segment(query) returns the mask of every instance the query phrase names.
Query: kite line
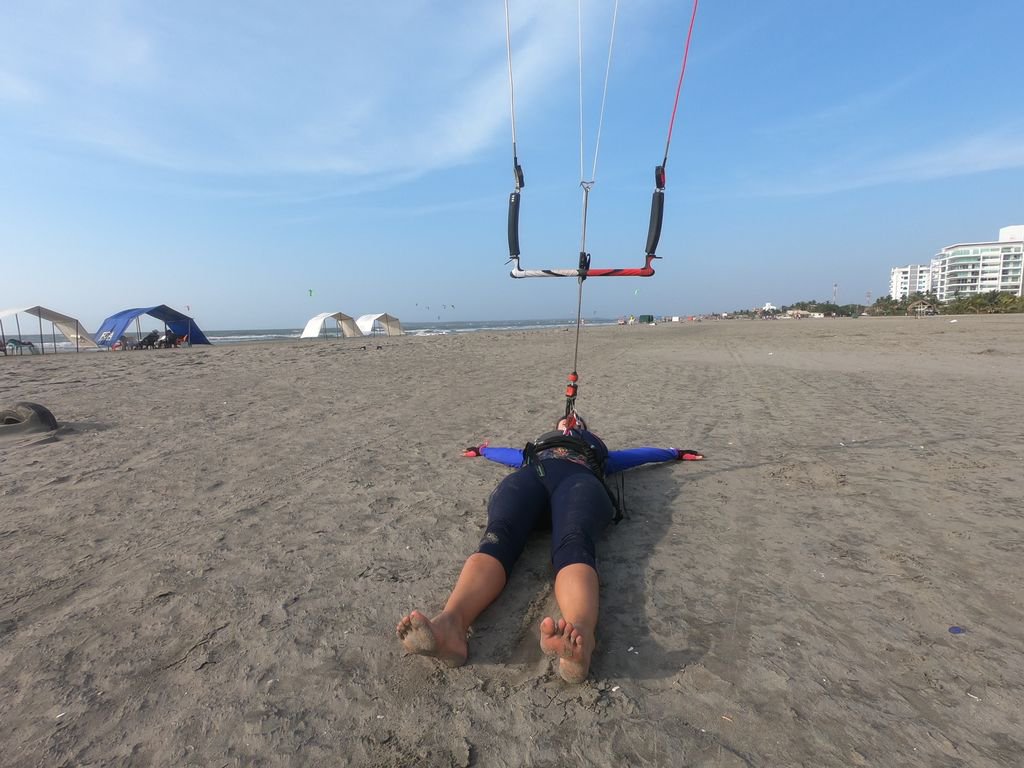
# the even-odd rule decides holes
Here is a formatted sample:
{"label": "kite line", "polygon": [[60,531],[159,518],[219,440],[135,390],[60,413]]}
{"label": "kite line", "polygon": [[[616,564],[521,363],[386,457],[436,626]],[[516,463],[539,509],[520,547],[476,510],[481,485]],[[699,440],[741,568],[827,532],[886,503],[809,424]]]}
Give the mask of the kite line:
{"label": "kite line", "polygon": [[582,323],[582,283],[589,277],[649,277],[654,275],[653,261],[662,257],[656,255],[664,218],[664,194],[666,183],[666,170],[681,90],[684,79],[699,0],[693,0],[691,13],[677,86],[669,123],[663,160],[655,169],[655,188],[653,192],[643,267],[623,268],[596,268],[591,266],[591,256],[586,247],[587,221],[590,193],[595,183],[597,166],[618,12],[618,0],[614,2],[604,84],[596,134],[592,171],[589,179],[585,177],[584,143],[582,0],[577,0],[579,85],[580,185],[582,192],[582,214],[580,248],[577,268],[523,269],[520,262],[519,226],[521,191],[525,185],[523,169],[519,161],[515,119],[515,105],[509,9],[509,0],[504,2],[511,113],[514,189],[509,197],[507,230],[509,253],[508,263],[514,264],[509,275],[514,278],[550,277],[576,277],[578,282],[578,299],[575,343],[572,368],[566,387],[566,417],[569,421],[568,428],[574,427],[575,405],[579,380],[577,370],[580,330]]}

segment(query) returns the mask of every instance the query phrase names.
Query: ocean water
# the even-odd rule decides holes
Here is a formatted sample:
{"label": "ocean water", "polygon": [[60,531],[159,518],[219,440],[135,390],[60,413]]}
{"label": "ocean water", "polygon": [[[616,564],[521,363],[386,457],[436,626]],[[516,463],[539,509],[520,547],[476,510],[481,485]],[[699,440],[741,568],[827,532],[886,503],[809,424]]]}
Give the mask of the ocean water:
{"label": "ocean water", "polygon": [[[575,326],[575,318],[562,319],[514,320],[463,321],[414,323],[402,322],[404,335],[419,336],[432,336],[493,330],[535,330]],[[301,328],[265,329],[203,330],[213,344],[227,344],[265,342],[281,342],[298,341],[302,332]],[[76,350],[74,342],[65,340],[59,332],[52,334],[45,328],[41,339],[39,333],[24,333],[19,338],[25,341],[30,341],[46,353],[54,351],[63,352]],[[599,318],[588,318],[585,323],[592,326],[617,324],[615,319]],[[146,333],[151,328],[160,328],[161,324],[154,320],[148,324],[143,321],[143,328]],[[327,326],[326,336],[331,337],[337,334],[336,326],[332,323]],[[4,333],[8,338],[16,334]],[[5,322],[4,331],[8,330]]]}
{"label": "ocean water", "polygon": [[[402,321],[404,335],[419,336],[431,336],[492,330],[534,330],[575,326],[575,318],[566,319],[461,321],[415,323]],[[298,340],[303,328],[285,329],[204,331],[212,343],[236,343]],[[602,318],[586,319],[586,325],[614,325],[617,320]],[[337,328],[332,321],[326,327],[325,335],[329,337],[337,335]]]}

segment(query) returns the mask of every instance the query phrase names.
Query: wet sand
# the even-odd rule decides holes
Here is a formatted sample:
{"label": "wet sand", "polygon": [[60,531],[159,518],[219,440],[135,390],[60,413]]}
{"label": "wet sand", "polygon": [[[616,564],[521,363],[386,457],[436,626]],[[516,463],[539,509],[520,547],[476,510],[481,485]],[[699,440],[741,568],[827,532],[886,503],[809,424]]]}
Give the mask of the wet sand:
{"label": "wet sand", "polygon": [[589,681],[564,684],[538,646],[537,622],[554,610],[546,538],[532,541],[504,593],[473,627],[468,665],[457,669],[402,654],[394,623],[412,607],[435,613],[482,532],[487,495],[507,469],[460,453],[469,444],[523,445],[561,411],[574,334],[559,330],[385,339],[367,345],[352,340],[0,358],[0,403],[31,400],[49,407],[63,426],[50,440],[0,441],[0,765],[19,766],[724,766],[1017,766],[1024,754],[1024,502],[1024,317],[755,321],[583,329],[579,408],[612,448],[651,445],[700,449],[708,460],[637,469],[625,478],[628,519],[610,531],[601,547],[602,620]]}

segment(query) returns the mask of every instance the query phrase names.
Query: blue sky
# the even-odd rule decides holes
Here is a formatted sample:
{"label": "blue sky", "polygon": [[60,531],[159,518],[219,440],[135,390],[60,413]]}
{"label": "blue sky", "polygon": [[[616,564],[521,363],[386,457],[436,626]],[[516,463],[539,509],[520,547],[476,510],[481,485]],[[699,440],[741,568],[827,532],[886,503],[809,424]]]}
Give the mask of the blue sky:
{"label": "blue sky", "polygon": [[[575,315],[575,280],[512,280],[507,276],[506,199],[513,186],[504,13],[502,2],[183,2],[14,0],[5,4],[0,47],[0,307],[41,304],[79,317],[89,327],[122,308],[164,303],[190,311],[205,328],[299,327],[317,311],[388,312],[410,321],[568,317]],[[583,315],[684,314],[829,297],[836,282],[841,303],[886,293],[890,266],[926,261],[945,244],[995,238],[1001,226],[1024,223],[1024,63],[1010,30],[1024,29],[1024,2],[999,1],[892,0],[702,0],[669,158],[665,221],[655,278],[587,280]],[[620,6],[586,242],[595,266],[641,266],[655,165],[661,161],[689,14],[683,0],[633,0]],[[576,3],[510,0],[517,138],[525,173],[520,232],[524,268],[574,267],[580,242],[580,159]],[[584,0],[584,174],[590,177],[613,6],[611,1]]]}

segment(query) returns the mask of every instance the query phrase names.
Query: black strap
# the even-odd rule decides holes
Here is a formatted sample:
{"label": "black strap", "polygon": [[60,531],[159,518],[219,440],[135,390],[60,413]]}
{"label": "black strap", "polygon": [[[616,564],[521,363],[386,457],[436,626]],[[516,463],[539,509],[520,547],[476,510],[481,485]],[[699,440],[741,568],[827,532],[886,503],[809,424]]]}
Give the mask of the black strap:
{"label": "black strap", "polygon": [[614,480],[616,486],[614,496],[611,488],[607,482],[604,484],[613,503],[615,514],[613,518],[613,523],[617,524],[624,518],[628,518],[625,500],[625,490],[624,473],[619,473]]}
{"label": "black strap", "polygon": [[604,466],[593,447],[583,439],[569,435],[550,433],[541,437],[536,443],[528,442],[523,450],[523,467],[538,463],[538,454],[543,451],[555,448],[564,448],[576,453],[584,458],[587,466],[602,482],[614,509],[613,523],[618,524],[626,515],[624,477],[620,473],[617,478],[617,488],[615,492],[605,477]]}
{"label": "black strap", "polygon": [[562,448],[577,454],[585,460],[587,467],[593,471],[602,480],[604,476],[604,464],[593,447],[583,439],[570,435],[557,434],[552,436],[545,435],[536,443],[527,443],[523,450],[523,466],[537,462],[538,453],[548,450]]}

